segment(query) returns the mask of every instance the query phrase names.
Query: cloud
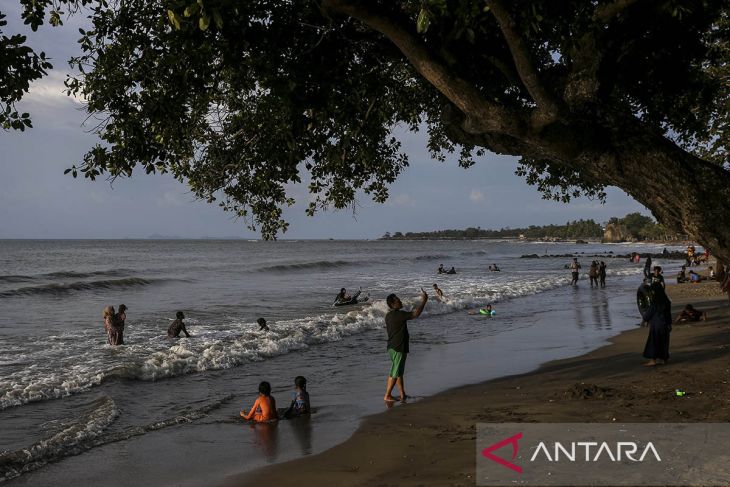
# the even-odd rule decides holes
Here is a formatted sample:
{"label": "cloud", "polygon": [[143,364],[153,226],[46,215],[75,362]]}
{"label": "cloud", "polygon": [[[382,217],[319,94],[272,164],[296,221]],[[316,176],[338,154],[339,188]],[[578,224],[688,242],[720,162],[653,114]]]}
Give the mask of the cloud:
{"label": "cloud", "polygon": [[470,200],[475,203],[482,202],[484,201],[484,197],[483,193],[475,189],[472,189],[470,194],[469,197]]}
{"label": "cloud", "polygon": [[57,71],[53,70],[46,76],[33,82],[30,87],[28,94],[23,98],[23,102],[32,105],[51,107],[83,107],[84,101],[81,97],[73,96],[68,96],[64,93],[65,87],[64,82],[66,78],[66,73],[62,71]]}

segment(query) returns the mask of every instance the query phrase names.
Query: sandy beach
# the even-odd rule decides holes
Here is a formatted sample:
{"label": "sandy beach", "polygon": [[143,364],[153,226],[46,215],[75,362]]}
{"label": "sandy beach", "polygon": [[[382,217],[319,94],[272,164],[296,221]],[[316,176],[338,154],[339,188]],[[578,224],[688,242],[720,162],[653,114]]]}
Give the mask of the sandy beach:
{"label": "sandy beach", "polygon": [[[583,356],[547,363],[534,372],[454,389],[411,404],[399,405],[384,413],[368,417],[352,437],[343,443],[320,454],[260,469],[247,474],[227,478],[223,485],[258,485],[262,482],[275,485],[379,485],[434,485],[451,486],[474,485],[475,424],[481,422],[717,422],[730,422],[730,365],[727,360],[730,349],[730,309],[727,296],[721,293],[716,282],[698,284],[667,285],[667,291],[672,300],[674,316],[689,302],[710,315],[706,322],[675,325],[671,335],[669,364],[644,368],[641,355],[647,335],[646,327],[625,332],[611,340],[611,344]],[[677,397],[674,392],[678,388],[688,392],[684,397]]]}

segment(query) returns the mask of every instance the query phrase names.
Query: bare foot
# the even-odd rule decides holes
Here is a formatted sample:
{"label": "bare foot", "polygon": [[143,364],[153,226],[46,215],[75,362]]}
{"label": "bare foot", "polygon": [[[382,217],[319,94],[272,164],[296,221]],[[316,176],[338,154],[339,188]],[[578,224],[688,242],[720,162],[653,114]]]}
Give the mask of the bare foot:
{"label": "bare foot", "polygon": [[643,364],[645,366],[656,366],[657,364],[658,363],[654,360],[651,360]]}
{"label": "bare foot", "polygon": [[403,394],[405,395],[400,396],[399,400],[401,403],[405,403],[406,401],[410,396]]}
{"label": "bare foot", "polygon": [[384,397],[384,401],[389,402],[394,402],[396,399],[391,395],[385,395]]}

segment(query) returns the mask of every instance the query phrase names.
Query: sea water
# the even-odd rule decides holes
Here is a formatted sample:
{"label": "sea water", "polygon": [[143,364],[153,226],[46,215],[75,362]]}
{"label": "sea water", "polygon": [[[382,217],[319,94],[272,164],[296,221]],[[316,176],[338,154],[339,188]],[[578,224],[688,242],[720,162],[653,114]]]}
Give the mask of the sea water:
{"label": "sea water", "polygon": [[[384,332],[385,296],[398,293],[407,308],[416,305],[421,286],[433,297],[432,283],[437,283],[448,299],[441,303],[431,298],[421,319],[411,322],[411,350],[407,367],[408,389],[415,399],[463,384],[526,371],[547,360],[585,352],[639,322],[632,299],[643,267],[613,255],[662,250],[657,246],[589,244],[585,245],[504,241],[296,241],[194,240],[38,241],[0,240],[0,478],[20,484],[99,482],[110,485],[129,485],[130,479],[117,473],[133,469],[140,476],[134,483],[166,482],[195,484],[215,469],[221,476],[323,450],[351,434],[363,416],[383,409],[383,389],[388,367]],[[307,422],[284,422],[276,426],[245,426],[237,416],[239,409],[253,404],[259,380],[271,381],[279,407],[288,407],[295,375],[306,375],[315,412]],[[584,274],[577,289],[570,286],[569,255],[578,255],[585,275],[592,259],[604,260],[608,266],[607,288],[591,290]],[[101,314],[105,305],[128,305],[123,346],[111,347],[106,342]],[[348,307],[331,307],[340,287],[371,297],[366,303]],[[177,311],[184,311],[191,338],[169,339],[165,334]],[[467,311],[491,303],[498,312],[495,317],[471,316]],[[456,268],[457,275],[437,275],[438,264]],[[255,319],[266,318],[271,331],[260,331]],[[541,259],[520,258],[526,254],[539,254]],[[496,263],[502,272],[488,271]]]}

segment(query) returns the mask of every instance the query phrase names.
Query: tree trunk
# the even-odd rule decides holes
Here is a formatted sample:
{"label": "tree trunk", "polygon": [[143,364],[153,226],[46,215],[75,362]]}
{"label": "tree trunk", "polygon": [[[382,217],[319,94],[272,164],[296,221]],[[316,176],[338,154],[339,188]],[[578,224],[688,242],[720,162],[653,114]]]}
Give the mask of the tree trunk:
{"label": "tree trunk", "polygon": [[461,139],[501,153],[517,154],[549,160],[579,172],[588,179],[605,185],[618,187],[649,209],[657,220],[673,231],[687,234],[712,252],[720,260],[730,263],[730,173],[718,165],[707,162],[685,151],[661,135],[648,130],[637,120],[631,117],[617,117],[602,121],[601,126],[585,123],[532,135],[510,143],[493,144],[489,133],[481,137],[466,134]]}
{"label": "tree trunk", "polygon": [[598,154],[593,159],[581,158],[582,165],[600,181],[602,176],[608,184],[619,187],[650,210],[659,222],[676,231],[687,233],[723,261],[730,261],[730,173],[719,166],[705,161],[690,154],[663,137],[645,130],[637,122],[614,126],[609,150]]}

